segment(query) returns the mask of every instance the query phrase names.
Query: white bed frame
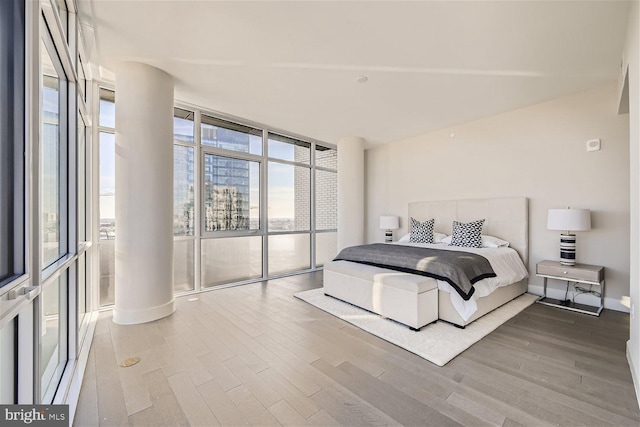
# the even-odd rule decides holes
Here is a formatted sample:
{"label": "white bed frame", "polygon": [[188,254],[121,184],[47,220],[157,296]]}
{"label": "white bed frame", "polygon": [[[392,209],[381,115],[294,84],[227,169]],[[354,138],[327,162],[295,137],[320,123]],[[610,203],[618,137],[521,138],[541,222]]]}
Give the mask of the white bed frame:
{"label": "white bed frame", "polygon": [[[468,222],[484,218],[483,234],[495,236],[510,242],[510,247],[518,252],[525,265],[528,265],[528,199],[523,197],[512,197],[508,198],[478,199],[443,201],[415,202],[408,204],[408,216],[423,221],[435,218],[434,231],[451,235],[452,221]],[[522,294],[527,291],[527,278],[519,282],[499,288],[491,294],[477,300],[478,311],[470,318],[464,321],[451,304],[449,293],[438,291],[437,318],[463,327],[489,312]],[[359,282],[361,287],[365,273],[370,269],[371,276],[375,278],[376,268],[359,264],[353,266],[353,273],[346,272],[343,264],[338,276],[325,267],[325,290],[332,290],[325,293],[362,307],[351,294],[338,291],[350,282]],[[382,286],[379,281],[375,283],[372,279],[367,286],[373,289]],[[407,311],[410,307],[394,307],[395,312]],[[364,307],[379,314],[394,318],[386,313]]]}

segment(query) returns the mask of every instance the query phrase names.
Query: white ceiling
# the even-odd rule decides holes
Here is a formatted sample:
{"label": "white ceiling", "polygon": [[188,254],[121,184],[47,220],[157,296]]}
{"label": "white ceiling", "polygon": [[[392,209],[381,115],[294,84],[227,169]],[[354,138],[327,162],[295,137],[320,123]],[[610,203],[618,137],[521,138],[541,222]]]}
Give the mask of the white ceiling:
{"label": "white ceiling", "polygon": [[[78,0],[81,20],[93,28],[95,43],[91,56],[98,65],[114,71],[119,61],[140,61],[164,70],[175,78],[175,99],[332,143],[342,136],[361,136],[372,146],[435,130],[602,85],[618,78],[629,3],[622,1],[351,1],[276,1],[150,1]],[[366,74],[368,83],[357,83],[357,77]]]}

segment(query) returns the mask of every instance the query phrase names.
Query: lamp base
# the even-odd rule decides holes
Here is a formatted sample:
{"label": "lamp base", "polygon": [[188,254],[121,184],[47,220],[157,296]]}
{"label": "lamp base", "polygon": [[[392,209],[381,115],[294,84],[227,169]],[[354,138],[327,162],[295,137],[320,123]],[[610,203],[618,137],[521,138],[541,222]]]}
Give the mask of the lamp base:
{"label": "lamp base", "polygon": [[393,231],[391,230],[386,230],[385,235],[385,243],[389,243],[392,242],[393,238]]}
{"label": "lamp base", "polygon": [[569,266],[573,266],[577,263],[575,262],[576,256],[576,236],[573,234],[561,234],[560,239],[560,264]]}

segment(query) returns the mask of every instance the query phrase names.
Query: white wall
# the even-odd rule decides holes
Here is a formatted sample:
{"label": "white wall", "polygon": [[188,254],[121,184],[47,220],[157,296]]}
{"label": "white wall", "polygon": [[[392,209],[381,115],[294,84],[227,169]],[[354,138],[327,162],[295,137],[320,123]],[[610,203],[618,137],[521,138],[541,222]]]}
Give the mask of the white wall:
{"label": "white wall", "polygon": [[640,47],[640,33],[639,29],[640,21],[640,8],[636,0],[630,10],[625,49],[623,55],[623,74],[628,68],[629,110],[630,147],[630,160],[631,176],[630,183],[631,233],[630,262],[631,266],[630,279],[630,296],[633,309],[631,314],[630,327],[630,338],[627,348],[629,364],[634,378],[636,396],[640,404],[640,317],[638,313],[638,305],[640,301],[640,229],[639,225],[640,217],[640,142],[639,125],[640,107],[639,103],[640,63],[639,53]]}
{"label": "white wall", "polygon": [[[385,145],[367,150],[365,154],[367,238],[368,242],[383,241],[383,232],[377,228],[378,217],[383,214],[398,214],[403,220],[396,237],[407,230],[407,204],[412,201],[517,196],[527,196],[530,200],[530,250],[529,254],[530,290],[541,294],[542,279],[535,277],[535,263],[545,259],[559,259],[559,232],[546,230],[547,209],[564,207],[592,209],[592,231],[577,233],[577,258],[579,262],[606,266],[606,306],[621,310],[626,309],[619,303],[620,297],[629,295],[629,115],[617,115],[617,85],[613,83],[604,87]],[[602,139],[602,151],[586,152],[586,141],[594,138]],[[564,284],[556,281],[553,286],[564,294]],[[597,302],[582,295],[583,302]]]}

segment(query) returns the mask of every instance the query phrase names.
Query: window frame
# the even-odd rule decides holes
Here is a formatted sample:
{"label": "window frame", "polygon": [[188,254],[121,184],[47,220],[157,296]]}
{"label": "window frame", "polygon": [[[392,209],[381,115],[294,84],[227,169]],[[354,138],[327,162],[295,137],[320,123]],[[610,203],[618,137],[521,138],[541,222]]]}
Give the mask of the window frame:
{"label": "window frame", "polygon": [[[325,147],[331,150],[335,150],[338,156],[337,147],[321,144],[314,144],[313,151],[313,184],[314,188],[313,193],[313,204],[314,208],[313,216],[314,220],[313,229],[313,241],[312,245],[313,255],[313,266],[317,269],[323,267],[325,263],[318,263],[318,240],[317,238],[318,234],[324,234],[337,233],[337,217],[336,220],[336,228],[326,229],[317,229],[317,190],[316,186],[317,174],[318,171],[336,174],[336,194],[337,192],[337,176],[338,172],[337,167],[337,160],[335,169],[323,166],[317,166],[317,160],[316,156],[317,154],[316,147],[319,146]],[[337,205],[336,207],[336,218],[337,216]]]}
{"label": "window frame", "polygon": [[[58,104],[59,108],[58,148],[59,210],[59,228],[58,257],[52,261],[41,259],[42,279],[46,280],[49,275],[56,271],[65,260],[76,252],[76,248],[72,244],[76,239],[76,234],[70,224],[77,224],[77,219],[73,208],[75,204],[74,192],[76,188],[74,179],[77,165],[74,165],[75,153],[75,144],[70,143],[74,134],[70,128],[71,123],[76,121],[71,119],[70,110],[72,103],[69,95],[70,89],[70,81],[61,58],[56,47],[47,22],[42,25],[41,39],[57,73],[59,84],[58,90],[59,96]],[[40,147],[40,165],[39,175],[42,174],[42,147]],[[42,218],[41,205],[39,202],[40,216]],[[40,103],[42,112],[43,99]],[[42,143],[42,133],[39,141]],[[39,123],[43,124],[42,117]]]}
{"label": "window frame", "polygon": [[30,4],[25,0],[22,3],[23,22],[20,23],[24,30],[20,38],[12,40],[14,46],[19,45],[11,60],[11,65],[20,77],[21,92],[13,95],[12,99],[7,99],[8,103],[13,105],[12,118],[20,117],[18,126],[11,126],[11,135],[13,140],[19,139],[19,144],[13,143],[11,164],[8,173],[11,183],[10,187],[13,197],[8,197],[11,212],[9,215],[14,225],[8,229],[9,241],[7,251],[10,257],[7,274],[0,278],[0,297],[26,282],[30,279],[30,257],[29,253],[30,219],[28,207],[28,203],[30,196],[30,177],[27,166],[30,160],[29,139],[32,130],[29,125],[31,117],[33,111],[29,112],[29,102],[26,95],[33,82],[29,82],[30,74],[29,68],[30,58],[33,54],[29,41],[30,24],[29,20]]}
{"label": "window frame", "polygon": [[[34,282],[40,291],[49,286],[62,274],[66,279],[59,294],[60,302],[60,347],[61,357],[58,369],[61,374],[53,392],[47,393],[47,399],[41,402],[42,388],[39,374],[34,379],[34,395],[37,403],[62,403],[70,389],[72,377],[81,352],[87,352],[91,338],[88,334],[90,320],[96,315],[79,317],[77,308],[78,286],[78,262],[80,256],[86,253],[90,258],[92,232],[91,227],[87,225],[86,241],[79,242],[79,220],[78,179],[84,179],[87,192],[84,208],[90,211],[92,195],[90,191],[92,180],[91,143],[93,139],[87,129],[92,125],[86,100],[80,98],[78,90],[78,67],[82,66],[82,60],[78,53],[83,47],[74,3],[65,2],[66,18],[63,23],[59,14],[51,1],[35,2],[39,24],[39,33],[32,42],[32,46],[44,38],[46,46],[48,36],[64,72],[57,71],[61,81],[66,103],[60,107],[60,123],[66,127],[60,138],[60,142],[66,149],[65,164],[59,168],[66,177],[66,186],[60,190],[66,194],[64,230],[60,233],[66,237],[66,253],[53,264],[41,271],[40,258],[40,242],[41,238],[40,219],[40,184],[35,180],[31,184],[33,189],[31,210],[33,223],[31,263],[34,267]],[[42,303],[39,295],[34,301],[35,320],[34,331],[36,335],[34,342],[35,373],[39,373],[40,355],[39,341],[41,324],[40,308]],[[83,160],[78,158],[78,126],[81,120],[85,123],[85,177],[79,177],[79,162]],[[32,139],[32,155],[35,162],[40,163],[40,139],[38,131]],[[89,304],[86,311],[92,311],[94,306]],[[53,60],[52,49],[46,48]],[[90,285],[84,289],[91,293]],[[43,108],[38,102],[38,112]],[[42,53],[37,54],[39,62]],[[38,85],[38,93],[43,89]]]}
{"label": "window frame", "polygon": [[[236,121],[221,117],[201,110],[197,116],[198,120],[197,127],[198,131],[196,144],[200,152],[199,159],[199,174],[196,179],[200,185],[199,191],[200,203],[199,209],[200,217],[200,230],[199,237],[202,239],[264,235],[265,224],[263,221],[263,213],[265,209],[264,200],[264,188],[265,170],[264,161],[265,145],[264,141],[265,129],[247,124],[241,124]],[[258,163],[260,180],[259,187],[259,199],[260,213],[258,230],[242,230],[206,231],[205,205],[204,201],[205,195],[205,156],[212,155],[230,158],[239,160],[250,161]],[[202,117],[204,116],[219,121],[221,128],[223,123],[228,123],[237,128],[232,130],[238,132],[242,129],[248,129],[253,131],[262,133],[262,154],[255,154],[248,152],[236,151],[204,144],[202,141]],[[247,132],[250,136],[256,133]]]}
{"label": "window frame", "polygon": [[[294,173],[298,166],[309,171],[309,202],[310,210],[314,207],[311,198],[315,195],[312,181],[314,180],[315,174],[313,169],[310,164],[299,163],[272,158],[268,158],[267,165],[267,170],[270,163],[271,164],[279,164],[293,167]],[[291,234],[299,234],[310,233],[314,226],[314,215],[309,211],[309,227],[303,230],[280,231],[276,230],[269,230],[268,223],[266,229],[268,235]],[[266,191],[269,192],[268,181]]]}
{"label": "window frame", "polygon": [[[196,112],[189,108],[185,108],[175,105],[173,118],[177,118],[175,109],[177,109],[189,112],[193,114],[193,119],[192,121],[193,125],[194,141],[190,143],[183,141],[177,141],[174,136],[173,140],[174,154],[175,152],[175,146],[187,147],[193,149],[193,167],[194,201],[194,214],[197,218],[194,218],[194,229],[192,235],[173,235],[174,240],[183,240],[194,239],[197,237],[198,229],[198,191],[200,187],[198,177],[199,168],[198,167],[198,145],[196,119]],[[174,181],[175,179],[175,168],[174,170]]]}
{"label": "window frame", "polygon": [[95,139],[95,149],[92,155],[93,173],[94,180],[92,184],[92,193],[96,196],[92,202],[93,211],[91,227],[95,242],[95,247],[92,258],[91,265],[95,266],[91,275],[92,289],[91,299],[93,306],[102,309],[113,306],[113,302],[102,303],[101,298],[101,279],[100,256],[102,248],[106,244],[116,244],[113,240],[100,238],[101,217],[100,208],[100,148],[101,140],[100,135],[103,133],[113,135],[115,139],[116,128],[105,126],[100,123],[100,102],[102,98],[101,94],[103,90],[113,93],[115,101],[115,89],[105,84],[93,84],[93,101],[94,115],[96,126],[93,126],[93,135]]}
{"label": "window frame", "polygon": [[[240,155],[248,155],[263,158],[265,153],[264,138],[265,129],[251,125],[239,123],[238,121],[225,119],[218,115],[201,112],[200,117],[199,130],[200,128],[200,138],[197,143],[204,149],[209,149],[220,150],[224,152],[236,153]],[[249,151],[246,152],[223,148],[212,145],[204,144],[202,136],[202,126],[206,124],[212,126],[259,137],[262,139],[261,148],[261,153],[251,153],[251,143],[249,146]],[[203,117],[210,119],[217,124],[206,123],[203,119]]]}
{"label": "window frame", "polygon": [[[173,261],[175,264],[175,242],[191,242],[194,256],[193,263],[193,288],[189,290],[185,290],[175,291],[175,266],[174,269],[174,276],[172,288],[175,296],[190,294],[199,290],[201,277],[199,273],[200,267],[200,253],[199,234],[200,230],[199,217],[200,219],[199,206],[200,202],[199,197],[199,190],[200,186],[199,175],[199,138],[200,130],[196,122],[199,115],[199,111],[189,107],[182,106],[176,103],[174,106],[174,120],[176,117],[176,109],[186,111],[193,114],[193,142],[178,141],[173,137],[173,142],[174,154],[176,146],[185,147],[193,149],[193,165],[194,205],[194,229],[192,235],[173,235],[174,243],[174,248]],[[174,181],[175,179],[175,167],[174,169]]]}
{"label": "window frame", "polygon": [[[236,152],[217,148],[213,150],[204,147],[201,149],[200,166],[201,175],[197,178],[200,182],[200,228],[201,230],[200,237],[204,239],[211,238],[236,237],[247,236],[264,235],[264,225],[262,215],[264,208],[262,201],[263,199],[263,190],[264,168],[263,159],[259,156],[254,155],[240,156],[235,155]],[[231,159],[257,163],[259,168],[259,205],[260,212],[258,229],[252,230],[234,230],[212,231],[207,231],[206,227],[205,202],[205,159],[207,155],[230,158]]]}
{"label": "window frame", "polygon": [[[300,136],[278,129],[179,101],[174,103],[174,108],[194,112],[194,144],[173,140],[173,144],[194,148],[194,187],[195,200],[194,207],[196,215],[193,236],[174,236],[174,242],[190,240],[194,242],[194,290],[173,292],[176,296],[192,294],[203,290],[220,289],[226,287],[242,285],[263,280],[315,271],[321,266],[316,261],[316,233],[335,233],[337,229],[315,230],[316,199],[315,192],[316,169],[337,173],[335,169],[315,165],[316,146],[321,146],[338,151],[335,145]],[[259,226],[258,230],[241,230],[205,231],[205,210],[204,201],[205,155],[215,155],[240,160],[257,162],[260,169],[259,201],[260,205]],[[307,168],[310,175],[310,193],[309,208],[310,222],[309,229],[298,231],[268,231],[268,166],[269,162],[274,162]],[[202,260],[203,242],[212,239],[219,239],[258,236],[262,239],[262,277],[224,283],[205,287],[202,281]],[[291,271],[270,275],[268,269],[268,236],[289,234],[310,234],[310,269]],[[230,130],[251,129],[262,134],[261,154],[231,150],[202,143],[202,116],[216,120],[221,124],[230,123],[238,127]],[[296,140],[309,145],[309,162],[296,162],[268,156],[268,139],[270,133],[287,139]],[[99,126],[98,133],[112,129]],[[103,85],[105,89],[114,90]]]}

